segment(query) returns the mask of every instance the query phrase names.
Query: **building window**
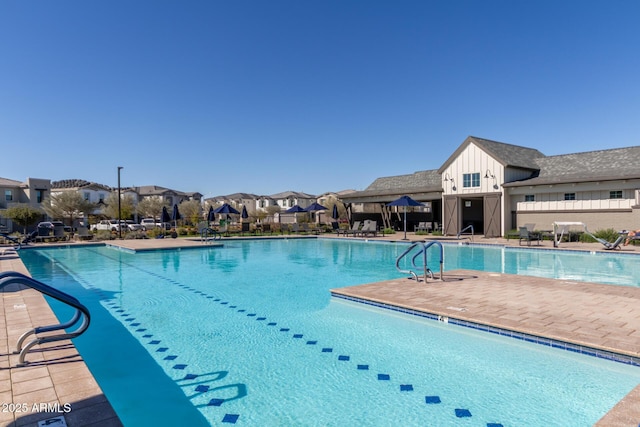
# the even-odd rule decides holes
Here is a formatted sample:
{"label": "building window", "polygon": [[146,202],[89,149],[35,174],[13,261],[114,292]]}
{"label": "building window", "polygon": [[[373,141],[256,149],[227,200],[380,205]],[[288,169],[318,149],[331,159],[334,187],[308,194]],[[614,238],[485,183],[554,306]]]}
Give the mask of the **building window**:
{"label": "building window", "polygon": [[99,203],[104,203],[104,199],[105,197],[104,193],[99,193],[98,195],[99,199]]}
{"label": "building window", "polygon": [[265,206],[264,198],[263,200],[262,198],[259,202],[259,206],[260,208],[264,208]]}
{"label": "building window", "polygon": [[90,193],[88,192],[84,192],[83,195],[85,201],[89,201],[90,199]]}
{"label": "building window", "polygon": [[622,199],[623,197],[623,193],[621,190],[617,190],[615,191],[610,191],[609,199]]}
{"label": "building window", "polygon": [[567,201],[571,201],[576,200],[576,193],[565,193],[564,196],[564,200]]}
{"label": "building window", "polygon": [[525,195],[524,197],[524,201],[527,202],[534,202],[535,200],[535,195]]}
{"label": "building window", "polygon": [[463,174],[463,186],[464,188],[475,187],[480,187],[480,173],[472,173],[470,174]]}
{"label": "building window", "polygon": [[43,190],[36,190],[36,199],[37,203],[42,203],[44,197],[43,192],[44,194]]}
{"label": "building window", "polygon": [[13,201],[12,190],[5,190],[5,201]]}

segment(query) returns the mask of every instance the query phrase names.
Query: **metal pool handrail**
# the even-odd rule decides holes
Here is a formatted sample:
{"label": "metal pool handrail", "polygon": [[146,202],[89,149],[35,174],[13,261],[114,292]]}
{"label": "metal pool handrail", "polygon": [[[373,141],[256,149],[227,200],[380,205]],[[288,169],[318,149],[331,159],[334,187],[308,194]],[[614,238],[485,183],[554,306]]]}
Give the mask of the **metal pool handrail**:
{"label": "metal pool handrail", "polygon": [[471,239],[469,240],[473,241],[474,231],[474,229],[473,224],[471,224],[459,231],[457,235],[457,239],[460,239],[460,237],[462,234],[464,232],[470,229],[471,233]]}
{"label": "metal pool handrail", "polygon": [[[17,342],[15,354],[20,354],[18,366],[22,366],[28,363],[25,359],[27,353],[33,346],[41,344],[75,338],[85,332],[90,323],[90,311],[74,297],[61,291],[18,272],[11,272],[6,272],[0,273],[0,290],[11,284],[21,284],[27,286],[68,305],[76,309],[75,313],[69,321],[60,324],[36,327],[22,334]],[[28,336],[51,331],[64,330],[71,327],[77,323],[82,317],[82,322],[78,328],[74,331],[69,333],[65,332],[43,337],[37,337],[32,340],[23,347],[22,345]]]}
{"label": "metal pool handrail", "polygon": [[[444,253],[442,244],[438,241],[431,241],[427,243],[418,242],[414,243],[401,254],[396,260],[396,267],[401,273],[410,274],[417,282],[421,278],[412,270],[404,270],[400,268],[400,262],[404,257],[408,255],[418,247],[418,251],[412,256],[411,263],[413,268],[422,268],[424,281],[426,282],[429,276],[433,279],[433,273],[427,264],[427,251],[431,246],[435,245],[440,248],[440,279],[444,281],[443,272]],[[422,255],[422,265],[416,265],[416,259]]]}

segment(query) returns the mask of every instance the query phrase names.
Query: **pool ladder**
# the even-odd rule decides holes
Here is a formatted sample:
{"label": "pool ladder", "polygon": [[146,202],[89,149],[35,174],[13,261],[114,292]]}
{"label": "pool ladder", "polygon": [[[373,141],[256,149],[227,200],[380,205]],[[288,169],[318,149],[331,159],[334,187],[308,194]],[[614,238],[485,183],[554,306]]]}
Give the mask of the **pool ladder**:
{"label": "pool ladder", "polygon": [[[43,283],[17,272],[11,271],[0,273],[0,290],[11,284],[17,284],[29,287],[70,306],[75,308],[75,313],[69,321],[60,324],[36,327],[23,333],[17,341],[15,354],[20,354],[17,366],[24,366],[29,363],[25,359],[26,355],[33,346],[46,343],[60,341],[74,338],[82,334],[89,327],[90,321],[90,314],[87,308],[74,297]],[[82,322],[75,331],[68,333],[65,330],[75,325],[82,318]],[[53,331],[63,331],[59,333],[40,337],[36,336],[41,333]],[[23,346],[24,342],[32,334],[36,337]]]}
{"label": "pool ladder", "polygon": [[[442,244],[437,241],[431,241],[426,243],[420,242],[414,243],[401,254],[396,260],[396,267],[399,272],[406,274],[410,274],[415,281],[420,282],[420,276],[413,270],[403,270],[400,266],[401,260],[407,256],[412,255],[411,262],[411,266],[415,269],[422,269],[423,273],[422,277],[426,283],[428,278],[434,279],[433,271],[427,266],[427,251],[431,246],[435,246],[439,247],[440,257],[439,261],[440,267],[440,280],[444,281],[443,270],[444,253]],[[416,264],[416,260],[422,255],[422,264],[420,265]]]}
{"label": "pool ladder", "polygon": [[473,224],[471,224],[459,231],[457,235],[457,239],[460,240],[461,238],[461,236],[465,231],[470,230],[470,234],[471,236],[470,241],[473,242],[474,233],[474,229]]}

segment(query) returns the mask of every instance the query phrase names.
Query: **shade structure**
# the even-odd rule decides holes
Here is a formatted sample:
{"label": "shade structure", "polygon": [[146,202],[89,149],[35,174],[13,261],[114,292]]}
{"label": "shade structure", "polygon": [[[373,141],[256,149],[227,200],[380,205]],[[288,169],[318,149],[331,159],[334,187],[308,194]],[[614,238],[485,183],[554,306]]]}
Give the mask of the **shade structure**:
{"label": "shade structure", "polygon": [[177,220],[181,219],[181,215],[179,211],[178,206],[179,205],[175,204],[173,206],[172,217],[173,222],[174,220],[174,227],[177,228]]}
{"label": "shade structure", "polygon": [[215,215],[216,214],[239,214],[241,213],[225,202],[223,205],[214,210]]}
{"label": "shade structure", "polygon": [[168,212],[166,206],[163,206],[161,217],[161,222],[164,223],[168,223],[171,221],[171,217]]}
{"label": "shade structure", "polygon": [[337,204],[334,204],[333,207],[332,214],[332,218],[337,220],[338,218],[339,220],[339,214]]}
{"label": "shade structure", "polygon": [[242,211],[241,214],[241,218],[243,219],[247,219],[249,216],[247,211],[246,206],[243,205]]}
{"label": "shade structure", "polygon": [[298,205],[297,204],[293,206],[285,211],[285,213],[293,213],[306,212],[306,210]]}
{"label": "shade structure", "polygon": [[404,240],[407,240],[406,233],[406,212],[407,206],[425,206],[421,203],[416,201],[407,195],[404,195],[399,198],[387,204],[387,206],[404,206]]}
{"label": "shade structure", "polygon": [[212,206],[210,206],[207,217],[207,221],[210,222],[216,221],[215,220],[215,214],[214,210]]}

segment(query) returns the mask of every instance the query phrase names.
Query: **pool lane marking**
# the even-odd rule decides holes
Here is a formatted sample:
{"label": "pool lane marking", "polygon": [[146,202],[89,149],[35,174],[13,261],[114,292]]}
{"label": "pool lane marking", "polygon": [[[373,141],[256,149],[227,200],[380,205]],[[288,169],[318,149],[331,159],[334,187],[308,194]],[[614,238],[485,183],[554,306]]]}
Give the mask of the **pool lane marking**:
{"label": "pool lane marking", "polygon": [[[105,301],[105,304],[113,309],[113,312],[118,314],[122,317],[127,317],[122,321],[127,322],[132,322],[136,319],[114,301],[109,301],[114,297],[108,295],[102,290],[90,284],[82,275],[71,269],[68,271],[73,271],[79,282],[83,283],[90,291],[98,294],[101,300]],[[226,413],[221,422],[235,424],[241,415],[237,414],[232,414]],[[213,398],[207,404],[207,406],[221,406],[225,399]],[[209,390],[210,386],[206,385],[198,385],[194,390],[200,394],[205,393]],[[172,369],[179,370],[183,370],[187,368],[188,364],[174,364]],[[167,355],[162,359],[166,361],[173,361],[179,357],[178,355]],[[170,348],[166,347],[160,347],[155,350],[161,353],[167,352]],[[184,379],[195,379],[199,375],[188,373]],[[161,343],[161,340],[152,340],[146,345],[157,345]],[[154,334],[144,334],[142,338],[152,338]],[[129,323],[129,326],[136,327],[141,324],[137,322],[135,323]],[[142,328],[134,330],[137,332],[144,332],[148,329]],[[179,283],[168,279],[166,279],[174,284]],[[202,293],[196,290],[191,288],[195,293]],[[126,327],[126,322],[122,324]],[[129,265],[127,262],[123,264]]]}

